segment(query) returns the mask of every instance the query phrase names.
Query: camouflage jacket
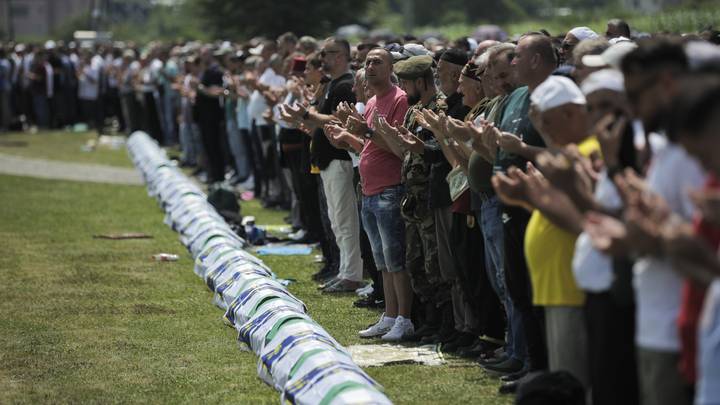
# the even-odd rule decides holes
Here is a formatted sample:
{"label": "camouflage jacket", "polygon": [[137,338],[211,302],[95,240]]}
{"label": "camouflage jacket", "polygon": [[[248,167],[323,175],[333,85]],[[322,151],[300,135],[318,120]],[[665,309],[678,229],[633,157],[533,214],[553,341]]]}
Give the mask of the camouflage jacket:
{"label": "camouflage jacket", "polygon": [[[402,213],[406,220],[413,221],[423,221],[431,212],[429,205],[429,176],[431,163],[426,160],[423,154],[406,152],[403,161],[401,173],[406,195],[402,203]],[[436,112],[448,110],[444,95],[438,92],[429,103],[425,104],[418,103],[410,107],[406,113],[403,126],[422,140],[426,141],[434,137],[432,132],[421,127],[415,120],[415,112],[424,108]]]}

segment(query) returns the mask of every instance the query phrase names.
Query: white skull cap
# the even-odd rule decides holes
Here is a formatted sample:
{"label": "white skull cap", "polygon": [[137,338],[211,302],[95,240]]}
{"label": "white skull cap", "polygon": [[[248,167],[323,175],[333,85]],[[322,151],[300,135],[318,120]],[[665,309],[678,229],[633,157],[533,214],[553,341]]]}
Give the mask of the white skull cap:
{"label": "white skull cap", "polygon": [[580,87],[584,95],[587,96],[599,90],[609,90],[624,94],[624,77],[622,73],[615,69],[604,69],[592,73],[582,82]]}
{"label": "white skull cap", "polygon": [[585,97],[579,88],[571,79],[561,76],[551,75],[533,91],[530,97],[531,102],[540,112],[544,112],[553,108],[568,104],[574,104],[585,105],[586,101]]}
{"label": "white skull cap", "polygon": [[582,41],[588,39],[594,39],[600,36],[595,32],[589,28],[584,26],[576,27],[570,30],[569,33],[576,37],[578,41]]}

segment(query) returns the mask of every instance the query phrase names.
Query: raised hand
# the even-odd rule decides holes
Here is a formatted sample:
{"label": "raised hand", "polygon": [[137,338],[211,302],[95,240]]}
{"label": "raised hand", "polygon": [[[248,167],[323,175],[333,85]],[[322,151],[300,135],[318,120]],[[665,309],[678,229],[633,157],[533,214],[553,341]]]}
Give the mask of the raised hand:
{"label": "raised hand", "polygon": [[422,153],[424,150],[424,142],[418,137],[410,132],[406,127],[400,126],[399,129],[399,136],[396,138],[399,145],[403,150],[410,151],[414,153]]}
{"label": "raised hand", "polygon": [[617,117],[614,113],[609,113],[599,120],[594,127],[594,132],[600,144],[603,156],[608,166],[616,166],[617,162],[623,133],[627,125],[628,119],[624,116]]}
{"label": "raised hand", "polygon": [[657,223],[665,222],[671,216],[671,211],[665,200],[656,193],[652,191],[646,181],[638,176],[632,169],[628,168],[622,173],[615,175],[615,183],[619,193],[624,202],[626,207],[633,207],[645,214],[653,221]]}
{"label": "raised hand", "polygon": [[526,145],[519,136],[506,132],[502,132],[498,131],[497,142],[497,146],[506,151],[513,154],[521,154]]}
{"label": "raised hand", "polygon": [[501,172],[499,172],[492,177],[491,182],[498,196],[505,204],[522,207],[529,211],[533,211],[533,207],[529,198],[528,193],[527,184],[524,178],[514,170],[520,170],[514,167],[509,170],[507,175]]}
{"label": "raised hand", "polygon": [[283,105],[285,112],[292,117],[293,122],[299,122],[303,121],[303,117],[307,111],[306,107],[302,104],[296,102],[291,105],[287,104]]}
{"label": "raised hand", "polygon": [[469,138],[470,134],[469,124],[465,122],[451,117],[446,116],[445,126],[448,136],[458,141],[464,142]]}
{"label": "raised hand", "polygon": [[610,216],[594,212],[589,212],[586,216],[583,228],[590,238],[594,247],[604,253],[613,256],[620,257],[627,256],[629,253],[627,242],[627,230],[624,224],[619,220]]}
{"label": "raised hand", "polygon": [[593,192],[593,180],[596,176],[590,165],[590,161],[584,157],[567,150],[566,151],[544,152],[540,153],[536,160],[538,169],[552,185],[573,198],[577,196],[581,196],[589,199]]}
{"label": "raised hand", "polygon": [[351,133],[355,135],[361,136],[367,131],[368,127],[366,121],[362,117],[358,115],[351,114],[347,116],[345,123],[345,128]]}
{"label": "raised hand", "polygon": [[280,116],[282,120],[288,123],[293,124],[300,124],[302,120],[297,119],[295,114],[292,114],[292,107],[287,104],[281,104],[279,107]]}
{"label": "raised hand", "polygon": [[393,140],[399,136],[399,130],[388,123],[384,117],[377,115],[374,118],[375,131],[386,139]]}
{"label": "raised hand", "polygon": [[720,225],[720,190],[702,190],[698,191],[694,191],[690,193],[690,197],[701,215],[703,220],[705,220],[715,225]]}

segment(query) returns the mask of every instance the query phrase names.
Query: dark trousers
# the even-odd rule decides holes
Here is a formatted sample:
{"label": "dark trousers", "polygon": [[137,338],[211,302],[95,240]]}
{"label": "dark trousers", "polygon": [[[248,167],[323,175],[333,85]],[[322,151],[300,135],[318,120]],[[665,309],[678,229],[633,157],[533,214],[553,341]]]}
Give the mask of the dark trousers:
{"label": "dark trousers", "polygon": [[83,121],[91,127],[97,130],[99,135],[102,129],[99,120],[100,113],[98,111],[98,100],[87,100],[81,99],[80,102]]}
{"label": "dark trousers", "polygon": [[504,310],[489,281],[485,267],[484,240],[479,224],[474,223],[474,216],[471,223],[472,227],[468,226],[468,214],[452,213],[452,229],[450,239],[453,258],[457,276],[457,282],[460,286],[465,310],[465,326],[469,328],[472,333],[479,336],[483,335],[500,340],[504,340],[504,331],[505,327]]}
{"label": "dark trousers", "polygon": [[590,374],[593,405],[633,405],[639,403],[637,368],[634,336],[635,330],[635,305],[620,305],[609,292],[599,293],[592,293],[586,292],[585,315],[587,326]]}
{"label": "dark trousers", "polygon": [[153,92],[144,92],[143,95],[144,118],[143,129],[153,138],[159,143],[163,144],[163,134],[158,113],[158,109]]}
{"label": "dark trousers", "polygon": [[323,236],[320,245],[326,263],[326,267],[336,272],[339,270],[340,258],[340,254],[332,228],[328,213],[328,207],[323,185],[320,175],[316,175],[316,177],[318,188],[318,201],[320,209],[320,217],[323,229]]}
{"label": "dark trousers", "polygon": [[[377,269],[375,264],[371,246],[368,236],[364,229],[363,221],[360,221],[360,249],[363,262],[364,271],[370,276],[373,282],[373,294],[376,299],[384,298],[383,281],[381,273]],[[360,180],[360,176],[358,168],[354,168],[353,182],[356,190],[358,210],[360,218],[362,218],[361,214],[362,206],[362,192],[359,186]]]}
{"label": "dark trousers", "polygon": [[531,215],[522,208],[504,206],[503,211],[510,219],[503,223],[505,254],[505,278],[507,290],[514,307],[520,314],[522,321],[527,346],[529,366],[532,371],[547,369],[547,348],[545,340],[543,312],[541,308],[532,306],[532,287],[525,257],[524,248],[525,231]]}
{"label": "dark trousers", "polygon": [[308,232],[309,237],[313,240],[321,240],[323,232],[322,223],[320,216],[320,209],[317,191],[317,175],[311,174],[309,164],[305,159],[306,151],[309,145],[305,142],[296,149],[286,149],[283,153],[284,161],[290,171],[292,184],[297,200],[302,227]]}
{"label": "dark trousers", "polygon": [[218,182],[224,180],[224,173],[223,144],[222,131],[223,121],[220,117],[220,114],[201,114],[198,124],[201,134],[202,141],[207,155],[208,177],[209,181],[214,182]]}
{"label": "dark trousers", "polygon": [[258,126],[253,121],[252,129],[249,137],[249,144],[250,148],[247,150],[251,151],[250,155],[252,160],[252,166],[254,178],[254,183],[255,187],[254,192],[256,198],[260,198],[264,189],[263,185],[266,184],[264,163],[265,159],[262,144],[262,135],[261,130],[262,126]]}

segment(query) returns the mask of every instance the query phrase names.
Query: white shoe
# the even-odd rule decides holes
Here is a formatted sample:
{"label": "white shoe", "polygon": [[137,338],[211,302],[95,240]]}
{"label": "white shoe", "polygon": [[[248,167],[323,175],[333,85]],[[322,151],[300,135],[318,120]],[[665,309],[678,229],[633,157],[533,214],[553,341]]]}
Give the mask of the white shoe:
{"label": "white shoe", "polygon": [[359,332],[359,336],[363,338],[369,338],[373,337],[382,336],[389,332],[395,323],[395,321],[390,319],[386,318],[384,312],[380,318],[378,322],[367,329],[363,330]]}
{"label": "white shoe", "polygon": [[390,330],[380,338],[384,341],[401,341],[405,337],[414,333],[414,327],[410,319],[407,319],[399,315],[396,319],[394,324]]}
{"label": "white shoe", "polygon": [[294,241],[298,241],[303,239],[307,235],[307,231],[303,229],[300,229],[296,232],[290,233],[288,234],[288,238]]}
{"label": "white shoe", "polygon": [[373,292],[373,286],[369,284],[365,286],[357,289],[355,291],[356,294],[364,298],[365,297],[369,295]]}

